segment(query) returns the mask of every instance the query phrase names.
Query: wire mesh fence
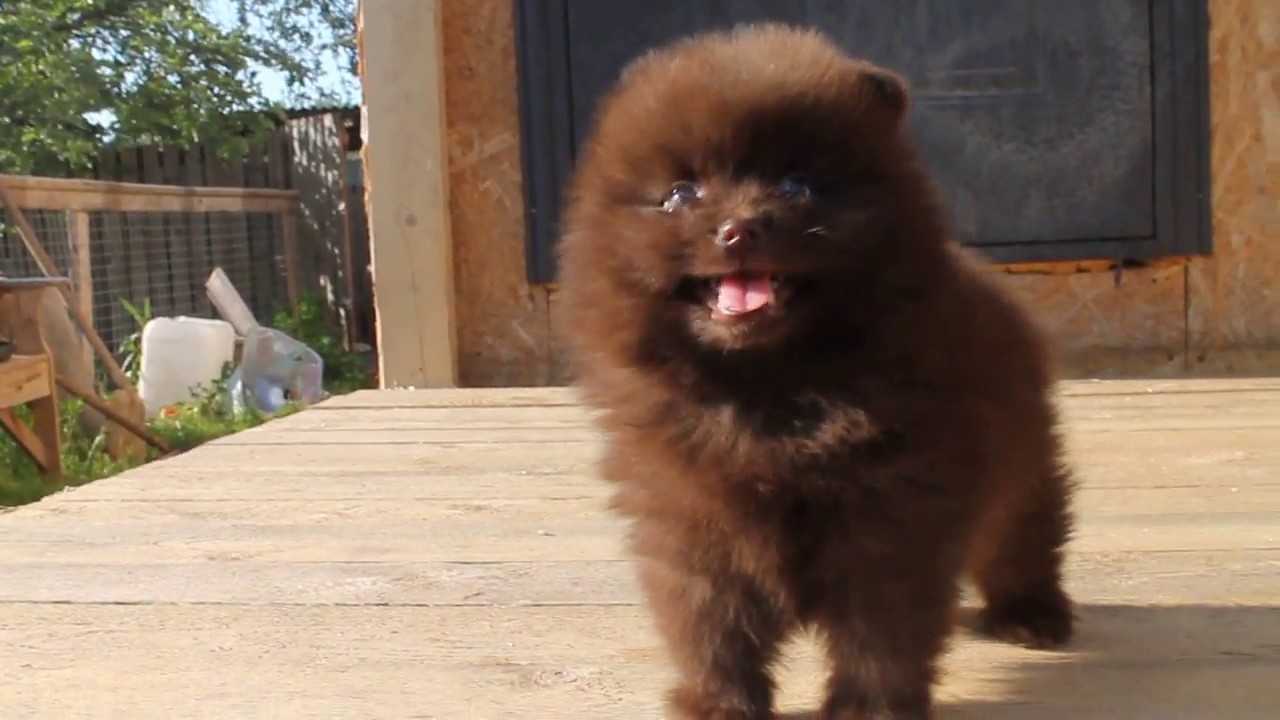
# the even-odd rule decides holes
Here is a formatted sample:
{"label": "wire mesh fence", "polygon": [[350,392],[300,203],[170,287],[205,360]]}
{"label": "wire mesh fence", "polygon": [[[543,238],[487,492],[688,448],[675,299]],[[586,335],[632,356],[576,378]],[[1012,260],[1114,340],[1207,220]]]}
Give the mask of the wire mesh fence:
{"label": "wire mesh fence", "polygon": [[[152,316],[217,316],[205,293],[205,283],[214,268],[222,268],[260,321],[269,322],[274,313],[289,306],[285,213],[277,211],[123,211],[106,209],[76,210],[25,207],[21,209],[59,274],[71,279],[82,309],[90,313],[95,329],[120,360],[120,346],[139,326],[129,306],[140,308],[149,303]],[[14,278],[44,275],[13,223],[0,221],[0,273]]]}

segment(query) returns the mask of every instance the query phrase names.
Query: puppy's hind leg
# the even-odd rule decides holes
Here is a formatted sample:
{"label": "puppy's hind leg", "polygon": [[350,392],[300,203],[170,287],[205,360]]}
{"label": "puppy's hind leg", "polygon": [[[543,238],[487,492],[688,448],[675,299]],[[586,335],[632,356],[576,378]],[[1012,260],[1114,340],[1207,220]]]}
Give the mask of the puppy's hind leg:
{"label": "puppy's hind leg", "polygon": [[777,647],[789,627],[783,615],[749,579],[725,573],[693,573],[657,560],[645,560],[639,575],[658,629],[667,644],[679,674],[678,683],[668,694],[668,711],[679,720],[771,720],[774,689],[770,666],[776,657]]}
{"label": "puppy's hind leg", "polygon": [[1062,585],[1063,548],[1070,534],[1072,521],[1069,507],[1071,481],[1065,469],[1052,468],[1019,506],[1003,514],[1002,522],[981,531],[995,536],[987,539],[990,549],[972,570],[973,580],[985,603],[980,619],[983,630],[994,637],[1031,648],[1048,648],[1064,645],[1073,634],[1073,617],[1070,599]]}

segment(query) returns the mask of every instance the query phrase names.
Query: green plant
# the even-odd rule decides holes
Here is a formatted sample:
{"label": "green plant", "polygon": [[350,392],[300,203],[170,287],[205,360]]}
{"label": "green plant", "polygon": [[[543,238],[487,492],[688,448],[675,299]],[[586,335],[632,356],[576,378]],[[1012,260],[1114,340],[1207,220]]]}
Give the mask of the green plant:
{"label": "green plant", "polygon": [[121,368],[132,383],[136,385],[139,381],[141,364],[141,336],[143,328],[153,316],[153,308],[149,297],[143,300],[141,307],[136,305],[126,298],[121,298],[120,302],[136,324],[136,329],[121,342],[118,352],[121,358]]}
{"label": "green plant", "polygon": [[[65,486],[76,486],[117,473],[128,468],[129,464],[112,459],[106,452],[104,435],[100,434],[90,437],[81,432],[76,421],[83,402],[73,399],[60,403],[60,422],[64,481],[60,484],[52,484],[41,479],[37,467],[9,436],[0,433],[0,506],[18,505],[34,501]],[[15,413],[22,422],[30,422],[30,414],[26,407],[15,408]]]}
{"label": "green plant", "polygon": [[[14,506],[36,501],[48,494],[110,476],[155,459],[159,453],[150,447],[145,457],[135,462],[113,460],[106,452],[105,434],[86,436],[75,421],[81,406],[80,400],[71,400],[60,404],[63,476],[62,483],[51,483],[43,479],[34,463],[6,434],[0,434],[0,506]],[[167,408],[156,418],[147,423],[148,428],[176,450],[188,450],[208,441],[259,425],[270,418],[250,411],[233,417],[222,406],[226,379],[220,379],[191,402]],[[25,408],[17,408],[14,413],[24,422],[30,422],[30,412]],[[272,416],[277,418],[297,411],[299,406],[291,405]]]}
{"label": "green plant", "polygon": [[[49,483],[42,479],[35,465],[6,434],[0,434],[0,506],[30,503],[65,487],[76,486],[113,475],[157,458],[156,451],[149,449],[145,457],[133,462],[113,460],[107,453],[105,435],[86,436],[75,421],[83,403],[74,399],[61,405],[63,481],[59,483]],[[253,411],[237,414],[230,413],[225,402],[229,379],[234,368],[228,362],[219,378],[198,389],[193,400],[164,409],[156,419],[147,422],[148,428],[178,450],[188,450],[205,442],[256,426],[273,417],[280,417],[301,410],[295,402],[268,417]],[[313,348],[325,362],[325,388],[333,395],[368,386],[370,377],[362,357],[343,348],[340,333],[327,319],[324,306],[316,295],[312,295],[301,301],[296,318],[291,312],[278,313],[274,319],[277,328]],[[122,303],[137,327],[121,344],[119,351],[126,374],[136,383],[141,363],[141,330],[154,314],[150,298],[137,305],[122,298]],[[25,422],[30,420],[27,410],[20,408],[16,412]]]}

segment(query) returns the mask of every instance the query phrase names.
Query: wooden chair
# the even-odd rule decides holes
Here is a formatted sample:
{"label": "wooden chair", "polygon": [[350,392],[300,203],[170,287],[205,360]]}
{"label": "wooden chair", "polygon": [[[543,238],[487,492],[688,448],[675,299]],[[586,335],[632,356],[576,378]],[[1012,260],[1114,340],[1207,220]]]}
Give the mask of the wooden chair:
{"label": "wooden chair", "polygon": [[[0,340],[8,339],[14,345],[12,358],[0,359],[0,427],[7,431],[40,468],[47,479],[56,480],[62,477],[60,429],[59,425],[56,376],[53,361],[39,324],[40,294],[47,289],[71,283],[65,278],[41,278],[19,279],[0,277]],[[13,409],[23,405],[29,406],[35,421],[29,426],[19,418]]]}

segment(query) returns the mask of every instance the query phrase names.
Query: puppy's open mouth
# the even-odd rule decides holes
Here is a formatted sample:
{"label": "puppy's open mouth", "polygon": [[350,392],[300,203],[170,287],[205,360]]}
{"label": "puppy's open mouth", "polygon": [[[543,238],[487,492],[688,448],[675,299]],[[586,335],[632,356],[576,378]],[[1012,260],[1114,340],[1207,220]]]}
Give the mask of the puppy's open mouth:
{"label": "puppy's open mouth", "polygon": [[723,275],[686,277],[681,283],[680,296],[687,301],[704,304],[711,310],[714,317],[726,319],[746,317],[779,307],[791,292],[791,282],[783,276],[772,273],[737,272]]}

